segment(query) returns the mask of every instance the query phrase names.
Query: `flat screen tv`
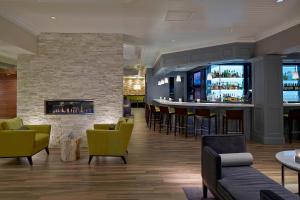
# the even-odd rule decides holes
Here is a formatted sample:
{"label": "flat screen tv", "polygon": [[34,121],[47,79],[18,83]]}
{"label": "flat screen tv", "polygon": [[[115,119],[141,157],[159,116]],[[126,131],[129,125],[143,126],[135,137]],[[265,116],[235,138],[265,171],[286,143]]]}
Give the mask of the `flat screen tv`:
{"label": "flat screen tv", "polygon": [[200,87],[201,83],[201,72],[195,72],[194,75],[194,87]]}

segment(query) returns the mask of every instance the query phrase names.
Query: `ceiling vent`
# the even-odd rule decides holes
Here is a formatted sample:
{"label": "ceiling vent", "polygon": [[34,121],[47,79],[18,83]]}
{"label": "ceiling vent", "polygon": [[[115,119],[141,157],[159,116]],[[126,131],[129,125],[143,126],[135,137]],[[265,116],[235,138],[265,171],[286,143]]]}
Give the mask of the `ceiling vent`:
{"label": "ceiling vent", "polygon": [[171,10],[167,11],[167,14],[165,18],[165,21],[186,21],[190,19],[193,13],[192,11],[175,10]]}

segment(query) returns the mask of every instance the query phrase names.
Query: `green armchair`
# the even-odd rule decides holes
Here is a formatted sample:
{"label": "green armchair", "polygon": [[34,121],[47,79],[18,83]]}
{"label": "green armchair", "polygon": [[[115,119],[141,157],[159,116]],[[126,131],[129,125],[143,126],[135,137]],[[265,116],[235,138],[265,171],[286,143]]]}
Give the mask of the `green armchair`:
{"label": "green armchair", "polygon": [[32,165],[32,156],[44,149],[46,150],[47,154],[49,154],[48,148],[51,129],[51,125],[23,125],[22,119],[18,118],[6,120],[0,122],[0,158],[21,157],[27,157],[30,165]]}
{"label": "green armchair", "polygon": [[125,157],[132,132],[134,125],[132,118],[124,119],[126,118],[121,118],[116,125],[108,124],[94,124],[94,130],[86,130],[88,143],[89,159],[89,164],[91,163],[93,156],[106,156],[121,157],[124,163],[127,164]]}

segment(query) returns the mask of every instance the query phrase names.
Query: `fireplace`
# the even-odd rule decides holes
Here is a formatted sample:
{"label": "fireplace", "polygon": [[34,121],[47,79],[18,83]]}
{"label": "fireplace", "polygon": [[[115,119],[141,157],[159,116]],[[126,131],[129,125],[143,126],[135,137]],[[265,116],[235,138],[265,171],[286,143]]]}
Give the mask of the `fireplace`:
{"label": "fireplace", "polygon": [[45,114],[54,115],[76,115],[93,114],[94,112],[94,101],[92,100],[46,100],[45,103]]}

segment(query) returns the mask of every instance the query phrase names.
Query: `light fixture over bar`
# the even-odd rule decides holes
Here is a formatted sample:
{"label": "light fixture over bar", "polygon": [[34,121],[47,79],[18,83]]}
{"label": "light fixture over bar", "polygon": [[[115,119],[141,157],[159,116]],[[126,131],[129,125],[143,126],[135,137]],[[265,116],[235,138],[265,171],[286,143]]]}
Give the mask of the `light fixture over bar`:
{"label": "light fixture over bar", "polygon": [[168,81],[168,78],[167,77],[164,79],[164,83],[166,83],[167,85]]}
{"label": "light fixture over bar", "polygon": [[181,82],[181,76],[179,75],[177,75],[176,80],[176,82]]}

